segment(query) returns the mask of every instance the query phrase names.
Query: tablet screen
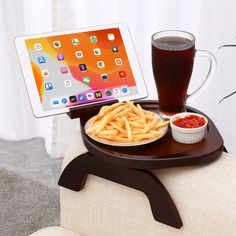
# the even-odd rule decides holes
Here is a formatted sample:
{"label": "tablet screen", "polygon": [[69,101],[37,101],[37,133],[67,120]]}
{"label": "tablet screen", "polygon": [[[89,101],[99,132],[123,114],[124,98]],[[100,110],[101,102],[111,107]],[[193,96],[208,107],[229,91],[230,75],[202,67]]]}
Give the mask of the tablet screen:
{"label": "tablet screen", "polygon": [[31,39],[26,39],[25,42],[31,65],[37,87],[38,94],[44,111],[48,111],[55,109],[105,100],[118,99],[125,96],[139,94],[134,77],[119,28],[113,28],[53,36],[42,37]]}

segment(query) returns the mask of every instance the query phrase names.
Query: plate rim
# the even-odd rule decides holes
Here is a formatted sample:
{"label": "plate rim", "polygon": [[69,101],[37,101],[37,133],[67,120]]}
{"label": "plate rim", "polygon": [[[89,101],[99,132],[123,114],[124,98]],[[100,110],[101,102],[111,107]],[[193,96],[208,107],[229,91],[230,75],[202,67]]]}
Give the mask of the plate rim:
{"label": "plate rim", "polygon": [[[87,120],[87,121],[84,126],[85,134],[90,138],[99,143],[106,145],[118,147],[132,147],[144,145],[152,143],[160,139],[166,135],[168,130],[169,124],[167,126],[163,127],[160,128],[165,130],[164,131],[163,134],[159,137],[158,138],[154,138],[143,141],[133,142],[134,143],[128,142],[113,142],[105,139],[99,138],[97,138],[91,135],[86,133],[86,129],[90,127],[89,126],[91,122],[94,117],[94,116]],[[163,121],[165,120],[162,118],[157,114],[153,112],[153,113]]]}

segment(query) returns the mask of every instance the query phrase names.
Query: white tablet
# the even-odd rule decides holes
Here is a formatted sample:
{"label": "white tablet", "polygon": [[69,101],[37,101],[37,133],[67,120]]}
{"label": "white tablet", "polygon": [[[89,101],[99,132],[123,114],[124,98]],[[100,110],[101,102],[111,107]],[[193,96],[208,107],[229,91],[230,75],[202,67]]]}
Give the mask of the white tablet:
{"label": "white tablet", "polygon": [[68,112],[70,107],[79,106],[85,106],[92,103],[101,103],[105,101],[116,99],[120,101],[132,100],[147,97],[147,91],[129,32],[128,27],[124,24],[115,24],[111,25],[79,29],[70,31],[56,32],[35,35],[15,37],[15,44],[31,103],[34,115],[40,117]]}

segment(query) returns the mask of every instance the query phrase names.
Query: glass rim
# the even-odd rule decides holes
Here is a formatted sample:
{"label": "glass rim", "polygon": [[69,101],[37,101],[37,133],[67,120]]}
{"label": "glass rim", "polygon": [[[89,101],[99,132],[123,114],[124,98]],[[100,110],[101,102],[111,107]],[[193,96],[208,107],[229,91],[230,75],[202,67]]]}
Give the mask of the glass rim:
{"label": "glass rim", "polygon": [[[157,44],[157,42],[155,38],[158,35],[160,35],[158,38],[164,37],[165,36],[160,36],[162,35],[169,36],[174,36],[181,37],[189,39],[193,42],[195,43],[196,38],[195,37],[193,34],[187,31],[181,30],[164,30],[156,32],[151,36],[152,42],[153,43]],[[185,37],[184,35],[187,35],[191,37],[192,38],[187,37],[187,36]],[[169,35],[168,34],[169,32]],[[174,35],[171,35],[172,34]]]}

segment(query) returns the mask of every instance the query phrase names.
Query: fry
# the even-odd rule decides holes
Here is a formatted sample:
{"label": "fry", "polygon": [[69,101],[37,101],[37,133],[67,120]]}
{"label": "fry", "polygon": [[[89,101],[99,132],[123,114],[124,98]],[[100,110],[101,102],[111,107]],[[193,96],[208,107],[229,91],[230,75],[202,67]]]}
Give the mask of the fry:
{"label": "fry", "polygon": [[159,119],[155,117],[153,117],[153,119],[149,125],[150,129],[152,128],[159,123]]}
{"label": "fry", "polygon": [[136,119],[139,119],[139,117],[135,114],[131,112],[128,112],[128,116]]}
{"label": "fry", "polygon": [[86,133],[88,134],[92,133],[96,130],[97,126],[92,126],[94,127],[89,127],[91,128],[86,129]]}
{"label": "fry", "polygon": [[157,129],[168,125],[169,123],[169,121],[164,121],[166,122],[161,122],[157,123],[155,126],[152,127],[155,129]]}
{"label": "fry", "polygon": [[114,130],[114,126],[113,128],[110,124],[108,125],[107,125],[103,128],[106,130]]}
{"label": "fry", "polygon": [[130,120],[130,124],[132,127],[143,128],[145,127],[145,124],[141,124],[137,122],[131,121]]}
{"label": "fry", "polygon": [[95,130],[94,134],[96,134],[100,131],[103,130],[103,129],[106,125],[108,122],[108,117],[104,117],[104,119],[100,122],[102,123],[98,124],[96,129]]}
{"label": "fry", "polygon": [[128,138],[132,141],[133,137],[132,139],[131,128],[129,122],[127,119],[128,118],[123,117],[123,118],[125,122],[125,126],[127,133]]}
{"label": "fry", "polygon": [[127,108],[129,106],[125,105],[124,106],[120,106],[114,109],[108,116],[108,120],[110,121],[114,118],[117,118],[114,116],[122,110]]}
{"label": "fry", "polygon": [[139,104],[137,104],[137,107],[140,113],[140,117],[144,124],[145,122],[146,124],[146,120],[143,110]]}
{"label": "fry", "polygon": [[[152,120],[153,120],[154,116],[154,114],[145,114],[145,117],[147,121]],[[159,118],[159,120],[160,120],[160,119]]]}
{"label": "fry", "polygon": [[143,133],[143,130],[145,129],[134,129],[131,131],[132,135],[135,134],[139,134]]}
{"label": "fry", "polygon": [[118,134],[119,131],[115,129],[111,130],[107,130],[101,131],[98,133],[98,137],[99,135],[103,136],[110,135],[114,135]]}
{"label": "fry", "polygon": [[123,126],[124,125],[120,126],[114,122],[110,122],[110,125],[122,133],[126,132],[126,130],[122,128]]}
{"label": "fry", "polygon": [[114,118],[119,117],[121,117],[125,115],[134,108],[131,107],[129,107],[123,111],[120,112],[115,115],[114,114]]}
{"label": "fry", "polygon": [[140,113],[138,108],[134,105],[133,104],[133,109],[134,113],[138,115],[139,117],[140,115]]}
{"label": "fry", "polygon": [[120,103],[115,103],[110,106],[105,106],[101,108],[99,113],[98,115],[94,117],[93,122],[94,122],[102,117],[110,111],[120,106],[124,106],[126,104],[124,103],[118,102]]}
{"label": "fry", "polygon": [[140,134],[133,135],[133,138],[136,139],[142,139],[140,140],[146,139],[155,138],[160,136],[160,132],[156,132],[156,133]]}
{"label": "fry", "polygon": [[128,138],[121,137],[117,136],[115,136],[115,138],[114,136],[112,140],[114,141],[121,142],[131,142],[133,141]]}

